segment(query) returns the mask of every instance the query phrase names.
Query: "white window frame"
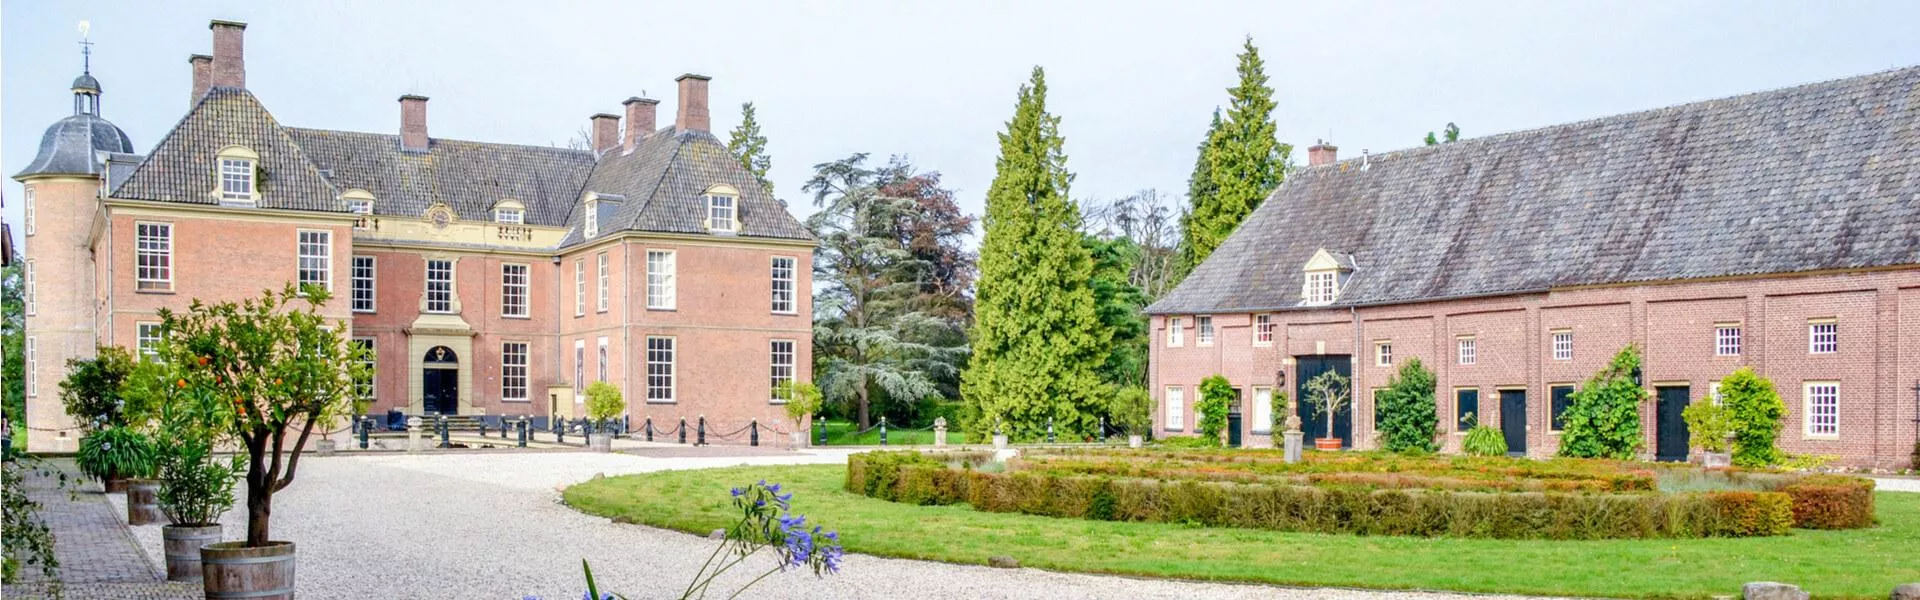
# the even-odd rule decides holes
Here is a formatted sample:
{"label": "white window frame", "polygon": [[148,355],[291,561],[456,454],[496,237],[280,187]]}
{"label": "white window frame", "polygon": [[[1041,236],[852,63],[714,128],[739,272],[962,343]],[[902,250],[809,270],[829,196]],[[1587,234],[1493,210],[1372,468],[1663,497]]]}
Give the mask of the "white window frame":
{"label": "white window frame", "polygon": [[797,308],[795,293],[797,282],[796,278],[797,258],[785,256],[771,257],[771,312],[775,314],[796,314]]}
{"label": "white window frame", "polygon": [[1209,315],[1203,315],[1201,316],[1196,316],[1196,333],[1195,338],[1197,347],[1209,347],[1213,345],[1215,332],[1213,324],[1213,318]]}
{"label": "white window frame", "polygon": [[529,386],[530,344],[525,341],[503,341],[501,347],[501,400],[505,402],[530,402]]}
{"label": "white window frame", "polygon": [[601,336],[597,338],[597,381],[608,381],[610,369],[609,338],[605,336]]}
{"label": "white window frame", "polygon": [[1271,346],[1274,341],[1276,327],[1271,314],[1259,314],[1254,316],[1254,332],[1253,345],[1259,347]]}
{"label": "white window frame", "polygon": [[1184,389],[1179,386],[1166,386],[1164,393],[1163,403],[1165,416],[1165,431],[1185,431],[1185,406]]}
{"label": "white window frame", "polygon": [[1722,404],[1721,390],[1722,388],[1722,381],[1718,380],[1714,380],[1709,383],[1708,398],[1712,404],[1717,406]]}
{"label": "white window frame", "polygon": [[1574,347],[1574,332],[1570,329],[1552,330],[1550,340],[1551,351],[1553,360],[1569,361],[1573,359]]}
{"label": "white window frame", "polygon": [[583,236],[589,239],[597,237],[598,229],[597,201],[590,200],[584,203],[583,224]]}
{"label": "white window frame", "polygon": [[158,350],[157,346],[161,341],[160,335],[162,323],[155,321],[136,322],[136,357],[143,360],[158,359]]}
{"label": "white window frame", "polygon": [[378,372],[377,368],[378,358],[377,340],[372,337],[355,337],[350,341],[355,344],[364,343],[368,351],[365,364],[369,367],[369,374],[364,383],[355,382],[355,391],[358,398],[370,401],[376,397],[378,389]]}
{"label": "white window frame", "polygon": [[1742,352],[1743,332],[1741,323],[1720,323],[1715,325],[1715,356],[1739,356]]}
{"label": "white window frame", "polygon": [[[317,284],[328,291],[332,290],[331,266],[332,244],[332,231],[323,230],[300,229],[296,231],[296,256],[297,282],[303,286],[310,283]],[[319,278],[309,280],[310,274]]]}
{"label": "white window frame", "polygon": [[1375,352],[1375,366],[1382,367],[1389,367],[1393,365],[1392,345],[1389,340],[1377,340],[1374,342]]}
{"label": "white window frame", "polygon": [[677,251],[649,249],[647,253],[647,309],[652,310],[674,310],[676,306],[676,273]]}
{"label": "white window frame", "polygon": [[1809,321],[1808,326],[1809,354],[1836,354],[1838,350],[1838,324],[1837,319],[1816,319]]}
{"label": "white window frame", "polygon": [[1166,337],[1167,347],[1182,347],[1184,344],[1184,325],[1182,317],[1167,317],[1167,332]]}
{"label": "white window frame", "polygon": [[573,381],[576,398],[583,394],[585,387],[585,369],[584,364],[586,359],[585,348],[585,338],[575,340],[574,349],[574,358]]}
{"label": "white window frame", "polygon": [[[136,291],[169,291],[173,289],[173,224],[168,222],[135,221],[135,257]],[[154,260],[157,264],[146,264]]]}
{"label": "white window frame", "polygon": [[23,350],[25,366],[25,397],[37,397],[37,341],[35,336],[25,336]]}
{"label": "white window frame", "polygon": [[610,293],[610,275],[609,256],[607,252],[597,253],[597,293],[596,312],[603,313],[609,311]]}
{"label": "white window frame", "polygon": [[1473,365],[1477,363],[1477,339],[1473,336],[1457,336],[1457,363],[1461,365]]}
{"label": "white window frame", "polygon": [[[377,257],[366,255],[356,255],[351,257],[350,280],[350,303],[352,311],[358,313],[374,313],[377,309]],[[362,293],[365,295],[363,304]]]}
{"label": "white window frame", "polygon": [[525,220],[524,215],[524,209],[511,207],[500,207],[495,209],[494,214],[494,219],[497,224],[504,224],[523,225]]}
{"label": "white window frame", "polygon": [[522,263],[501,263],[502,316],[508,318],[530,318],[530,265]]}
{"label": "white window frame", "polygon": [[28,259],[23,261],[23,308],[25,316],[35,316],[37,312],[37,279],[35,259]]}
{"label": "white window frame", "polygon": [[[425,261],[424,288],[426,302],[424,312],[440,314],[450,314],[454,312],[456,289],[455,261],[451,259],[429,259]],[[436,308],[436,282],[434,276],[437,270],[445,273],[444,281],[440,282],[444,289],[437,292],[445,296],[437,303],[441,305]],[[445,265],[445,269],[435,269],[436,262]]]}
{"label": "white window frame", "polygon": [[1258,434],[1271,434],[1274,423],[1274,417],[1272,409],[1272,398],[1273,388],[1269,386],[1252,386],[1251,389],[1253,406],[1251,411],[1253,420],[1251,432]]}
{"label": "white window frame", "polygon": [[349,211],[360,216],[353,225],[353,229],[358,230],[367,230],[371,229],[371,223],[368,217],[372,216],[373,208],[373,201],[368,199],[360,198],[348,199]]}
{"label": "white window frame", "polygon": [[[1808,381],[1803,384],[1803,436],[1808,439],[1837,439],[1839,435],[1839,421],[1840,381]],[[1824,398],[1826,402],[1820,402]]]}
{"label": "white window frame", "polygon": [[737,232],[739,228],[738,209],[739,202],[738,197],[733,195],[716,193],[706,195],[708,213],[707,225],[709,230],[717,232]]}
{"label": "white window frame", "polygon": [[222,201],[255,202],[258,198],[257,180],[255,182],[257,159],[237,156],[220,156],[217,160],[218,174],[218,194]]}
{"label": "white window frame", "polygon": [[676,403],[676,377],[677,345],[676,338],[671,336],[645,336],[646,350],[645,397],[647,403]]}
{"label": "white window frame", "polygon": [[1307,305],[1315,306],[1332,304],[1337,300],[1338,292],[1338,272],[1333,270],[1308,271],[1305,275],[1305,297]]}
{"label": "white window frame", "polygon": [[770,380],[770,402],[774,404],[786,404],[789,398],[780,397],[778,392],[783,382],[790,383],[796,381],[797,369],[797,345],[795,340],[787,339],[774,339],[769,342]]}
{"label": "white window frame", "polygon": [[35,185],[25,185],[23,193],[23,212],[24,236],[34,236],[36,228]]}
{"label": "white window frame", "polygon": [[584,258],[577,258],[575,261],[575,318],[584,316],[586,304],[585,295],[586,290]]}

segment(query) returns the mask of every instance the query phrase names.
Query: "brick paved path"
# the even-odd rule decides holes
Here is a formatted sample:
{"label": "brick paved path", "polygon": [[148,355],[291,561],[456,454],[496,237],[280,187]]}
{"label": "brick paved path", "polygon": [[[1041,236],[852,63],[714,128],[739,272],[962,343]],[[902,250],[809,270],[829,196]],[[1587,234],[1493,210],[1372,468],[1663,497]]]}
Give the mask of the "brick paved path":
{"label": "brick paved path", "polygon": [[[97,598],[153,599],[200,598],[199,583],[167,583],[163,574],[141,549],[125,523],[123,515],[118,515],[97,482],[81,482],[69,459],[47,463],[68,472],[71,492],[59,487],[57,479],[31,472],[25,473],[28,496],[42,506],[40,515],[55,536],[55,553],[60,563],[59,578],[66,599],[81,600]],[[21,584],[7,586],[3,593],[6,598],[50,598],[49,590],[52,586],[37,568],[22,568]]]}

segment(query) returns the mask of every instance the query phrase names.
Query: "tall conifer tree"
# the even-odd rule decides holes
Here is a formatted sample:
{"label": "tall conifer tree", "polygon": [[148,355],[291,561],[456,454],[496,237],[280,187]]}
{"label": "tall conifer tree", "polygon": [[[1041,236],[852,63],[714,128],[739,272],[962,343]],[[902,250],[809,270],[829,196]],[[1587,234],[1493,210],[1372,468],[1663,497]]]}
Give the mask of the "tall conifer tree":
{"label": "tall conifer tree", "polygon": [[1230,100],[1225,116],[1212,131],[1202,153],[1212,185],[1210,197],[1194,197],[1184,237],[1188,269],[1198,265],[1238,227],[1282,181],[1292,146],[1278,142],[1273,114],[1275,103],[1258,49],[1248,37],[1238,58],[1239,84],[1229,90]]}
{"label": "tall conifer tree", "polygon": [[742,120],[731,133],[728,148],[767,191],[772,193],[772,184],[767,178],[771,163],[766,147],[767,139],[762,133],[758,122],[754,105],[750,102],[742,104]]}
{"label": "tall conifer tree", "polygon": [[1082,242],[1079,208],[1067,195],[1072,176],[1067,170],[1058,118],[1047,113],[1044,71],[1034,67],[1030,82],[1019,89],[1015,114],[1002,135],[996,175],[988,192],[980,257],[972,358],[962,379],[962,392],[974,421],[972,431],[985,433],[1004,421],[1008,434],[1029,440],[1044,434],[1050,417],[1057,431],[1092,433],[1105,409],[1095,368],[1104,361],[1110,335],[1096,313],[1094,293],[1089,284],[1095,268],[1091,254]]}
{"label": "tall conifer tree", "polygon": [[[1207,255],[1196,254],[1197,248],[1189,241],[1196,217],[1203,206],[1210,207],[1217,203],[1218,188],[1213,179],[1214,157],[1217,145],[1226,139],[1219,135],[1222,125],[1220,110],[1216,107],[1207,131],[1198,147],[1195,165],[1189,180],[1189,207],[1180,217],[1181,239],[1174,277],[1168,288],[1175,286]],[[1212,246],[1208,246],[1205,251],[1210,253]]]}

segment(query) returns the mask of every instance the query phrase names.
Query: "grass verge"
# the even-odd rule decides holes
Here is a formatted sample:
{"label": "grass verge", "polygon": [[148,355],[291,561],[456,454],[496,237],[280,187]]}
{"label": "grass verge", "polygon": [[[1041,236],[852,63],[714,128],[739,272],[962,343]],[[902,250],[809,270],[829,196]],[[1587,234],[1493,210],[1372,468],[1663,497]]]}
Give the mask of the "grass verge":
{"label": "grass verge", "polygon": [[[880,445],[880,434],[877,426],[861,435],[853,424],[843,421],[836,422],[830,421],[825,424],[827,430],[828,446],[863,445]],[[888,433],[888,444],[901,446],[922,445],[932,445],[934,441],[934,433],[929,430],[918,430],[902,429],[890,426]],[[949,445],[959,445],[968,443],[968,437],[965,432],[949,431],[948,440]]]}
{"label": "grass verge", "polygon": [[595,480],[566,489],[567,503],[586,513],[699,534],[730,525],[729,487],[762,479],[786,484],[795,494],[794,510],[841,532],[847,550],[874,555],[983,565],[990,555],[1010,555],[1026,566],[1050,570],[1297,585],[1606,597],[1685,598],[1738,595],[1741,584],[1753,581],[1780,581],[1802,586],[1815,597],[1884,598],[1895,585],[1920,579],[1920,493],[1880,493],[1876,499],[1881,526],[1862,530],[1828,531],[1794,530],[1791,536],[1770,538],[1565,541],[1501,540],[1308,534],[1161,524],[1108,522],[980,512],[965,506],[921,507],[878,500],[842,491],[843,465],[745,467],[652,473]]}

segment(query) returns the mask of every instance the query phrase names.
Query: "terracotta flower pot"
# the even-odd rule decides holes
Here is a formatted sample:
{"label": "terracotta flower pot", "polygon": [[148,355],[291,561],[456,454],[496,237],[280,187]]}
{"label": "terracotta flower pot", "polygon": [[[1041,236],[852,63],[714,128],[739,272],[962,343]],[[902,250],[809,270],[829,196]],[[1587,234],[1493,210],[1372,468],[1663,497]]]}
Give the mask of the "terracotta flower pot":
{"label": "terracotta flower pot", "polygon": [[1315,438],[1315,449],[1325,451],[1336,451],[1341,449],[1342,444],[1340,438],[1335,437],[1333,438]]}
{"label": "terracotta flower pot", "polygon": [[289,600],[294,599],[295,543],[274,540],[264,547],[247,547],[244,541],[208,543],[200,548],[205,597],[209,599],[234,598]]}

